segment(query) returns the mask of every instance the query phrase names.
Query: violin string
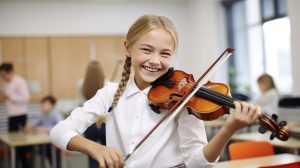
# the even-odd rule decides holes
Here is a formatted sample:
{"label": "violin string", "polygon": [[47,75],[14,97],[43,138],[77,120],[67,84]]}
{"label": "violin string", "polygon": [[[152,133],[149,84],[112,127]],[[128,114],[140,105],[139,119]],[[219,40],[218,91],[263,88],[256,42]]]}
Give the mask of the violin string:
{"label": "violin string", "polygon": [[223,105],[234,108],[234,104],[231,102],[229,102],[225,100],[218,97],[216,97],[213,95],[209,93],[201,91],[199,91],[202,96],[206,99],[210,100],[215,101],[215,103],[222,105]]}
{"label": "violin string", "polygon": [[[218,92],[211,89],[207,88],[203,86],[198,90],[198,91],[207,95],[214,98],[215,100],[219,100],[219,101],[227,103],[225,104],[231,106],[235,107],[234,106],[233,102],[234,100],[234,99],[230,97]],[[182,81],[175,80],[175,84],[177,84],[177,85]],[[191,85],[191,83],[187,83],[187,85]]]}
{"label": "violin string", "polygon": [[225,96],[221,94],[221,95],[217,93],[211,92],[212,91],[208,89],[206,90],[201,90],[200,88],[199,92],[208,96],[214,100],[219,102],[220,103],[224,104],[230,107],[234,107],[233,101],[228,99],[229,98]]}
{"label": "violin string", "polygon": [[220,97],[223,99],[225,99],[230,102],[233,102],[234,101],[233,98],[230,97],[218,92],[211,89],[205,87],[201,87],[200,90],[202,89],[203,90],[210,93]]}

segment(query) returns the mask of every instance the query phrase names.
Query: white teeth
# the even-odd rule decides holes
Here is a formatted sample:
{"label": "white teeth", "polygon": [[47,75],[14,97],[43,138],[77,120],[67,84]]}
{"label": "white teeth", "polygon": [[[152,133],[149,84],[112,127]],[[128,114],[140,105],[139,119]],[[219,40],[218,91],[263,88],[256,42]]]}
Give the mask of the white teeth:
{"label": "white teeth", "polygon": [[143,65],[144,69],[145,69],[151,72],[156,72],[160,70],[157,68],[155,68],[144,66]]}

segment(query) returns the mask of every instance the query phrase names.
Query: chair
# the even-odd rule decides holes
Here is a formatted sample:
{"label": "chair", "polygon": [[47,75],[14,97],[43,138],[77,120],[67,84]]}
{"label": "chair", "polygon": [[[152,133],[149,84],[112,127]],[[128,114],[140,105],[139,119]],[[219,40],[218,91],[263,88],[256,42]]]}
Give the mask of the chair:
{"label": "chair", "polygon": [[230,160],[233,160],[246,158],[257,157],[261,156],[274,155],[274,150],[272,144],[262,141],[263,142],[253,141],[246,141],[244,142],[236,142],[229,145],[229,154]]}
{"label": "chair", "polygon": [[300,166],[300,161],[296,162],[294,162],[285,164],[275,165],[267,166],[257,167],[260,168],[299,168]]}

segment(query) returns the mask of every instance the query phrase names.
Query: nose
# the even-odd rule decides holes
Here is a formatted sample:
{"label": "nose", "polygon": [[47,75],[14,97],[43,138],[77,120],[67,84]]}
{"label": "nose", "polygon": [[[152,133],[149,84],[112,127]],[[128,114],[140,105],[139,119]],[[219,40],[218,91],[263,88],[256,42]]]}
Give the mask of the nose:
{"label": "nose", "polygon": [[154,54],[150,57],[149,62],[149,63],[153,65],[157,65],[160,64],[160,58],[159,54]]}

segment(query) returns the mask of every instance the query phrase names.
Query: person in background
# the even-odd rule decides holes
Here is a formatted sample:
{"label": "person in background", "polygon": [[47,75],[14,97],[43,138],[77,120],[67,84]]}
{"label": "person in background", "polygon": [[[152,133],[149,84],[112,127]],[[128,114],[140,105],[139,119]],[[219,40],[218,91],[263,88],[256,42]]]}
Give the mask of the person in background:
{"label": "person in background", "polygon": [[[58,112],[55,108],[56,100],[54,96],[48,95],[41,99],[41,108],[42,114],[40,118],[33,122],[28,122],[25,127],[24,130],[25,133],[29,133],[44,134],[48,134],[54,125],[55,126],[59,121],[63,120],[63,117],[60,112]],[[46,153],[47,157],[50,162],[50,164],[52,164],[51,153],[51,145],[44,145],[43,147],[47,148],[46,149]],[[60,167],[60,155],[58,151],[57,152],[57,164],[58,168]]]}
{"label": "person in background", "polygon": [[[98,61],[91,61],[88,65],[83,82],[82,86],[81,91],[84,101],[91,99],[97,92],[100,89],[104,86],[104,80],[105,80],[103,72],[101,67]],[[105,124],[103,124],[100,128],[99,130],[96,125],[97,124],[93,124],[84,132],[84,136],[88,139],[96,142],[100,142],[103,145],[107,144],[106,143],[105,130]],[[98,162],[96,160],[89,156],[89,168],[98,168],[99,166]]]}
{"label": "person in background", "polygon": [[[0,66],[0,76],[3,83],[3,87],[0,93],[0,99],[5,101],[6,111],[8,118],[8,132],[16,132],[22,130],[26,123],[27,119],[28,104],[30,99],[30,95],[29,90],[27,83],[24,78],[23,78],[14,72],[14,68],[12,63],[2,63]],[[31,150],[27,147],[21,147],[17,149],[17,158],[21,158],[21,163],[23,167],[28,167],[32,166],[32,155]]]}
{"label": "person in background", "polygon": [[257,83],[261,92],[261,96],[255,101],[254,102],[262,107],[262,112],[267,114],[271,116],[273,114],[277,114],[278,116],[278,104],[280,99],[280,95],[277,89],[274,81],[271,75],[267,74],[263,74],[257,79]]}

